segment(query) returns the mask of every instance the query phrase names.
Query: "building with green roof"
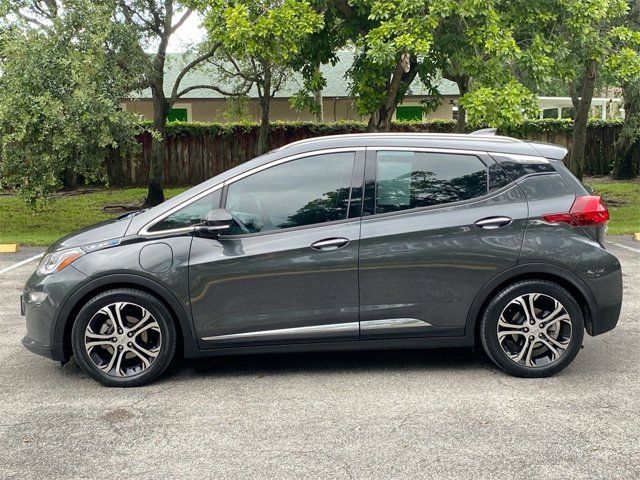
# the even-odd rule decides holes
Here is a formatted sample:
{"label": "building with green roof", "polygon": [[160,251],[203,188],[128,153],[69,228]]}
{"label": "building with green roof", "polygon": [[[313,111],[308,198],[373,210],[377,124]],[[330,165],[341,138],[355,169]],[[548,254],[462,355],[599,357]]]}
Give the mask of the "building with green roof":
{"label": "building with green roof", "polygon": [[[347,73],[353,62],[353,52],[342,51],[338,53],[339,61],[334,65],[323,65],[322,71],[328,83],[323,91],[323,109],[325,121],[353,120],[365,120],[356,111],[353,99],[350,95]],[[189,92],[176,103],[169,115],[169,120],[209,122],[233,121],[229,114],[229,100],[222,94],[212,89],[197,89]],[[429,95],[418,80],[414,81],[402,104],[397,108],[396,115],[397,119],[412,120],[440,118],[445,119],[454,119],[457,111],[458,89],[455,83],[442,79],[437,87],[442,99],[440,104],[434,112],[424,115],[419,103]],[[282,86],[273,99],[270,108],[270,118],[275,121],[313,120],[313,115],[307,111],[299,112],[291,108],[289,100],[300,88],[302,81],[299,74],[294,74]],[[149,89],[134,93],[128,98],[123,100],[124,109],[137,112],[149,119],[153,118],[153,108],[151,98],[151,91]],[[165,79],[165,92],[169,96],[176,78],[186,60],[185,55],[173,54],[167,60]],[[212,84],[211,78],[212,74],[204,69],[192,71],[185,76],[180,85],[181,89],[195,85]],[[256,88],[249,90],[247,102],[248,115],[257,121],[260,117],[260,109]],[[215,84],[224,90],[232,90],[232,86],[221,81]]]}

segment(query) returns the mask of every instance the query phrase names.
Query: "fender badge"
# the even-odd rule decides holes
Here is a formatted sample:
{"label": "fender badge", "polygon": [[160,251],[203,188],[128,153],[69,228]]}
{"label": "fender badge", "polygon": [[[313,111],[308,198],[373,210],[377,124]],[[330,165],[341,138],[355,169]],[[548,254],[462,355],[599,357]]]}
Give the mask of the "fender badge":
{"label": "fender badge", "polygon": [[119,239],[113,239],[91,244],[82,247],[83,250],[88,253],[94,251],[119,245],[122,241]]}

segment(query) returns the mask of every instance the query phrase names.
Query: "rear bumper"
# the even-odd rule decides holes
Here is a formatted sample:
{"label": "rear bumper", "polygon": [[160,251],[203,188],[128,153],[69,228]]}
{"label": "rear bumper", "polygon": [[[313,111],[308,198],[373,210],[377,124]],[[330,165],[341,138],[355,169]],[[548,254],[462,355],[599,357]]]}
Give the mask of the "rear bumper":
{"label": "rear bumper", "polygon": [[621,310],[623,298],[623,280],[621,267],[617,258],[602,248],[591,249],[588,256],[588,260],[579,264],[582,268],[581,276],[587,283],[594,297],[595,302],[590,302],[588,317],[585,322],[587,333],[593,336],[602,334],[615,328],[618,322]]}
{"label": "rear bumper", "polygon": [[604,307],[594,308],[591,309],[591,317],[586,326],[588,334],[592,336],[599,335],[609,331],[616,327],[619,319],[621,308],[621,303],[618,304]]}

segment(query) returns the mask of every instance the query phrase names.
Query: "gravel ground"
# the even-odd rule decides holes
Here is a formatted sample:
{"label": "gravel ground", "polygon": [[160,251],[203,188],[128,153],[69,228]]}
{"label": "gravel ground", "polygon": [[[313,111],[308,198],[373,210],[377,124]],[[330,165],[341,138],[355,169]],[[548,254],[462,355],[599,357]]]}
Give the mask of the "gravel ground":
{"label": "gravel ground", "polygon": [[[35,266],[34,262],[0,276],[0,478],[338,478],[509,478],[513,479],[640,478],[640,348],[640,244],[623,237],[610,237],[610,248],[622,261],[625,280],[625,301],[620,322],[616,330],[596,338],[586,336],[583,350],[569,368],[551,379],[530,380],[510,378],[468,350],[400,351],[247,356],[176,362],[156,384],[138,389],[106,389],[83,374],[74,361],[62,366],[28,352],[19,344],[25,329],[18,302],[21,287]],[[36,248],[13,255],[0,255],[0,269],[39,252]]]}

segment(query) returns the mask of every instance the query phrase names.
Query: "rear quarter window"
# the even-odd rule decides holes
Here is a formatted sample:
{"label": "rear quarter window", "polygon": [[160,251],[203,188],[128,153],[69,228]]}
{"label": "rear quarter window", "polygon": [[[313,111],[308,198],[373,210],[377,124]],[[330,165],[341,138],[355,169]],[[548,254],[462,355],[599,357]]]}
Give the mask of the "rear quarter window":
{"label": "rear quarter window", "polygon": [[[550,163],[554,168],[571,187],[577,196],[587,195],[591,193],[588,188],[583,185],[569,170],[562,161],[558,160],[550,160]],[[565,162],[567,159],[565,156]]]}
{"label": "rear quarter window", "polygon": [[526,196],[528,201],[533,202],[537,201],[562,197],[575,198],[574,192],[562,177],[558,174],[552,174],[550,175],[545,175],[528,178],[518,184]]}

